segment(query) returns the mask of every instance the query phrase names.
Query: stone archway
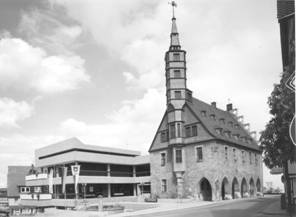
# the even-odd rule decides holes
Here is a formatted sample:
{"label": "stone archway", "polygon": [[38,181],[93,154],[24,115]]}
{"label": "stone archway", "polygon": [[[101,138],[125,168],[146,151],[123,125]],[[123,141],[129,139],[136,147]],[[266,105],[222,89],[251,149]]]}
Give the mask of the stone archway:
{"label": "stone archway", "polygon": [[259,178],[258,177],[256,184],[256,189],[257,193],[261,192],[261,183]]}
{"label": "stone archway", "polygon": [[243,178],[241,184],[241,196],[242,198],[250,196],[248,194],[248,189],[247,182],[245,178]]}
{"label": "stone archway", "polygon": [[225,177],[222,182],[221,189],[221,195],[223,200],[226,200],[231,199],[230,185],[227,178]]}
{"label": "stone archway", "polygon": [[255,196],[255,186],[253,178],[251,178],[249,184],[250,188],[249,186],[249,192],[250,196],[253,196],[251,197]]}
{"label": "stone archway", "polygon": [[211,201],[212,199],[212,188],[210,183],[206,178],[202,178],[199,183],[200,189],[200,191],[201,199],[205,201]]}
{"label": "stone archway", "polygon": [[234,177],[232,183],[232,197],[233,199],[240,198],[239,184],[237,179],[238,178]]}

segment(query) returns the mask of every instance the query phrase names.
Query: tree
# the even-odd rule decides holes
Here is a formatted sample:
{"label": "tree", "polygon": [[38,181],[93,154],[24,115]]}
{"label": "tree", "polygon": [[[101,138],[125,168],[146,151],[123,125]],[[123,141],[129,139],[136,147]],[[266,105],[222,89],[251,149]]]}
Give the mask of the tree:
{"label": "tree", "polygon": [[270,113],[272,116],[271,120],[267,124],[265,129],[262,133],[260,139],[261,146],[263,150],[264,156],[264,162],[268,168],[279,167],[283,167],[285,162],[289,160],[295,163],[295,156],[296,152],[295,147],[289,136],[289,127],[295,113],[295,92],[287,88],[285,84],[287,80],[292,74],[292,70],[285,70],[282,75],[282,77],[279,84],[274,85],[274,89],[268,99],[268,103],[270,108]]}
{"label": "tree", "polygon": [[295,65],[293,64],[285,69],[283,73],[279,84],[274,85],[274,89],[269,97],[268,102],[270,109],[270,113],[272,116],[271,120],[268,123],[260,138],[261,147],[263,150],[264,157],[263,155],[264,162],[268,168],[278,167],[282,167],[285,179],[285,183],[288,202],[288,209],[291,213],[292,207],[291,187],[288,172],[288,161],[292,162],[296,161],[296,149],[291,139],[290,140],[289,129],[290,123],[295,115],[295,92],[286,87],[286,83],[288,79],[292,74],[295,69]]}

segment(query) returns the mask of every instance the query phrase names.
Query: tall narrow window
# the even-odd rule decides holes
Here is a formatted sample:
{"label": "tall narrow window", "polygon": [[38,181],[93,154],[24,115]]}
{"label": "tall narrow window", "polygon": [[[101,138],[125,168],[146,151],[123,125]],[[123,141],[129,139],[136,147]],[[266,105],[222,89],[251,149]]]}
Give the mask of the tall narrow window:
{"label": "tall narrow window", "polygon": [[240,152],[242,153],[242,162],[244,165],[245,161],[245,155],[244,151]]}
{"label": "tall narrow window", "polygon": [[182,163],[182,150],[180,149],[176,149],[175,153],[176,155],[176,163]]}
{"label": "tall narrow window", "polygon": [[162,179],[161,182],[161,192],[167,192],[167,180],[166,179]]}
{"label": "tall narrow window", "polygon": [[180,61],[180,54],[178,53],[174,53],[173,56],[173,60],[176,61]]}
{"label": "tall narrow window", "polygon": [[257,167],[258,163],[258,157],[256,153],[255,155],[255,164]]}
{"label": "tall narrow window", "polygon": [[173,123],[174,124],[170,124],[170,138],[175,138],[176,136],[175,128],[175,124]]}
{"label": "tall narrow window", "polygon": [[197,136],[198,134],[197,130],[197,126],[195,125],[193,126],[192,127],[192,136]]}
{"label": "tall narrow window", "polygon": [[252,155],[250,151],[249,153],[249,159],[251,165],[252,163]]}
{"label": "tall narrow window", "polygon": [[182,98],[181,91],[175,91],[175,98],[177,99],[181,99]]}
{"label": "tall narrow window", "polygon": [[225,160],[229,159],[228,158],[228,147],[225,147]]}
{"label": "tall narrow window", "polygon": [[180,78],[181,76],[181,71],[179,70],[174,70],[174,78]]}
{"label": "tall narrow window", "polygon": [[197,147],[196,149],[196,153],[197,157],[196,155],[197,158],[197,162],[204,160],[203,159],[202,147]]}
{"label": "tall narrow window", "polygon": [[181,137],[181,127],[180,123],[177,123],[177,137]]}
{"label": "tall narrow window", "polygon": [[185,136],[187,137],[191,137],[191,127],[190,126],[186,126],[185,129]]}
{"label": "tall narrow window", "polygon": [[212,120],[216,120],[215,114],[211,114],[210,117]]}
{"label": "tall narrow window", "polygon": [[161,133],[161,142],[167,142],[168,140],[167,130],[163,131]]}
{"label": "tall narrow window", "polygon": [[166,153],[161,153],[161,166],[165,166],[166,160]]}

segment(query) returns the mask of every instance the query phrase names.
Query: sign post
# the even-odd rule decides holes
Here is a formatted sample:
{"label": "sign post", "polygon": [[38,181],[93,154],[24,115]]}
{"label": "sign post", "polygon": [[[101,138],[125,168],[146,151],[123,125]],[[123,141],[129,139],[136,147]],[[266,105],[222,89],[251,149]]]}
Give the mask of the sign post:
{"label": "sign post", "polygon": [[74,176],[74,181],[75,197],[77,201],[78,198],[78,182],[80,170],[80,165],[72,165],[71,167],[73,178]]}

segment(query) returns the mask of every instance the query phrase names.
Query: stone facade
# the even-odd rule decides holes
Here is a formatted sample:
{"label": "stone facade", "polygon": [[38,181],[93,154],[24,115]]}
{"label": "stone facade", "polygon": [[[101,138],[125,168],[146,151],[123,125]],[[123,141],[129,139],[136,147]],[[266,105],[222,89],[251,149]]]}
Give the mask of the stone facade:
{"label": "stone facade", "polygon": [[[211,142],[193,143],[183,147],[185,164],[186,169],[184,170],[183,177],[183,193],[182,197],[194,197],[199,199],[203,199],[202,193],[200,187],[200,182],[205,178],[209,181],[211,188],[213,200],[219,200],[225,198],[236,198],[246,196],[255,196],[257,193],[262,192],[263,177],[262,168],[262,158],[260,153],[246,150],[220,142],[213,141]],[[173,171],[173,164],[175,164],[173,157],[173,148],[170,148],[150,153],[151,177],[151,193],[166,198],[177,198],[177,178]],[[203,158],[202,161],[197,161],[196,152],[196,147],[202,147]],[[161,180],[167,180],[167,192],[161,192]],[[161,153],[166,153],[166,164],[161,167]],[[244,178],[247,184],[245,192],[242,192],[242,184]],[[225,153],[225,147],[227,147],[227,156]],[[222,191],[224,185],[224,196]],[[236,179],[238,186],[235,186]],[[251,152],[251,162],[249,157]],[[233,150],[233,149],[235,149],[235,155]]]}

